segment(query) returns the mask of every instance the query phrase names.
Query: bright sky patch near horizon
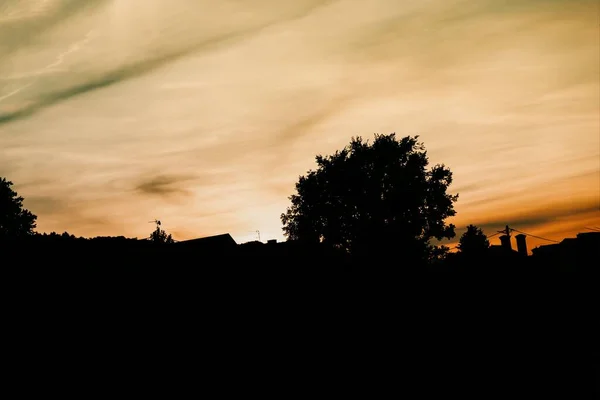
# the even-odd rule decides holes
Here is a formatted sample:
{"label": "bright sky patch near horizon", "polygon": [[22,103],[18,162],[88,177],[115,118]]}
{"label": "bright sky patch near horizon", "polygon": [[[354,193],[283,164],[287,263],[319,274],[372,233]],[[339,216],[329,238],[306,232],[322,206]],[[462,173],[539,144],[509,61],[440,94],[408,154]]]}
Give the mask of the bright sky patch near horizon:
{"label": "bright sky patch near horizon", "polygon": [[[0,0],[0,175],[14,182],[27,207],[38,216],[38,231],[62,231],[88,237],[100,235],[146,237],[153,228],[148,222],[160,218],[165,229],[179,240],[229,232],[239,242],[254,240],[258,229],[262,239],[282,239],[280,215],[288,205],[298,177],[314,166],[315,154],[329,154],[347,144],[352,137],[394,132],[399,136],[419,135],[429,151],[431,164],[444,163],[454,172],[453,192],[461,194],[453,222],[460,228],[473,222],[490,235],[508,224],[528,233],[557,240],[600,225],[600,4],[596,1],[556,0],[346,0],[246,1],[158,0]],[[531,238],[530,247],[544,242]]]}

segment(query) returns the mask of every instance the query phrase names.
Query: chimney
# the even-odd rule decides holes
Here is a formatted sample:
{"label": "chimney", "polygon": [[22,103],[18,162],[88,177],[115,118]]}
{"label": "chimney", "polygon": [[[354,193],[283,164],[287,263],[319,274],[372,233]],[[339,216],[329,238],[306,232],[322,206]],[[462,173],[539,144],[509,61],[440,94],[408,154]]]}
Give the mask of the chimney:
{"label": "chimney", "polygon": [[271,239],[267,241],[267,244],[277,244],[277,240],[275,239]]}
{"label": "chimney", "polygon": [[511,239],[509,235],[501,235],[500,238],[502,248],[509,252],[512,251]]}
{"label": "chimney", "polygon": [[527,256],[528,254],[526,240],[526,235],[522,234],[521,234],[516,235],[517,248],[520,255]]}

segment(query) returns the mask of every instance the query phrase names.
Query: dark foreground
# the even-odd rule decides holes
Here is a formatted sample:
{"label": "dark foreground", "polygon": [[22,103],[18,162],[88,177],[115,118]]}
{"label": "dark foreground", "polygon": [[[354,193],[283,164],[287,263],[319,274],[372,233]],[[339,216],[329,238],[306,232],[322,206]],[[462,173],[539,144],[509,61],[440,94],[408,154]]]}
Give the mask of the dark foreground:
{"label": "dark foreground", "polygon": [[[371,397],[387,395],[421,398],[453,397],[462,398],[591,398],[598,393],[598,282],[593,263],[582,258],[570,264],[560,260],[553,263],[530,259],[462,260],[420,267],[401,259],[349,259],[333,253],[304,251],[263,254],[249,250],[201,255],[194,251],[171,248],[118,249],[13,246],[3,247],[3,280],[7,330],[15,334],[15,341],[26,340],[25,353],[47,354],[51,361],[73,351],[88,360],[108,359],[113,371],[128,371],[126,365],[163,371],[163,378],[175,369],[183,377],[202,364],[202,376],[236,386],[257,372],[260,376],[245,384],[248,392],[300,393],[312,386],[334,386],[338,395],[346,391]],[[241,378],[231,379],[232,369],[241,373]]]}

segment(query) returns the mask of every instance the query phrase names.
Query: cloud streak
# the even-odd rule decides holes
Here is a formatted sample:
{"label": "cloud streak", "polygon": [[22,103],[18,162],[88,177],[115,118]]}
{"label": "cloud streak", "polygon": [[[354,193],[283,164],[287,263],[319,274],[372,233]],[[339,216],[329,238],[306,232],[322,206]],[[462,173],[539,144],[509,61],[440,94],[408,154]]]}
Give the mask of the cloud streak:
{"label": "cloud streak", "polygon": [[[267,28],[302,18],[319,9],[334,3],[338,0],[320,0],[311,2],[305,7],[301,7],[296,11],[287,16],[285,20],[272,20],[241,29],[216,36],[206,38],[198,42],[178,48],[168,50],[141,60],[132,62],[101,74],[80,84],[72,86],[43,95],[29,104],[10,112],[0,113],[0,125],[30,116],[45,108],[66,100],[97,90],[109,87],[130,79],[142,76],[190,54],[211,49],[221,45],[231,44],[237,40],[242,40]],[[48,65],[45,69],[53,68],[61,63],[66,55],[79,49],[80,43],[72,46],[68,51],[61,54],[56,61]],[[60,14],[68,16],[81,9],[69,3],[64,8]],[[16,94],[29,85],[27,85],[12,93],[11,96]],[[11,97],[5,94],[2,99]]]}
{"label": "cloud streak", "polygon": [[185,182],[191,179],[188,177],[160,175],[155,177],[145,180],[137,185],[134,189],[144,195],[157,196],[155,195],[162,196],[187,195],[190,193],[184,188],[186,187]]}

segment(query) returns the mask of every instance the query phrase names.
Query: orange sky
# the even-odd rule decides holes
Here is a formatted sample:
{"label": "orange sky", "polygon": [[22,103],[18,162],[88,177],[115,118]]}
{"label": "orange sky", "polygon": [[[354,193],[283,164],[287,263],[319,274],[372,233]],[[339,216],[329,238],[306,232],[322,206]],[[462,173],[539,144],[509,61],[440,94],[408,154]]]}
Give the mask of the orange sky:
{"label": "orange sky", "polygon": [[[263,240],[282,237],[279,215],[284,212],[297,177],[314,166],[314,155],[342,148],[353,136],[395,132],[401,136],[418,134],[427,147],[432,163],[445,163],[455,173],[452,191],[460,194],[454,223],[461,228],[472,222],[492,234],[506,225],[556,241],[600,224],[600,7],[597,1],[557,0],[455,0],[322,0],[170,1],[162,0],[26,1],[11,0],[0,3],[0,175],[13,181],[26,206],[38,216],[38,231],[70,231],[77,236],[118,235],[145,238],[154,227],[147,222],[158,217],[177,240],[229,232],[239,242],[254,240],[258,229]],[[530,248],[543,242],[529,237]]]}

